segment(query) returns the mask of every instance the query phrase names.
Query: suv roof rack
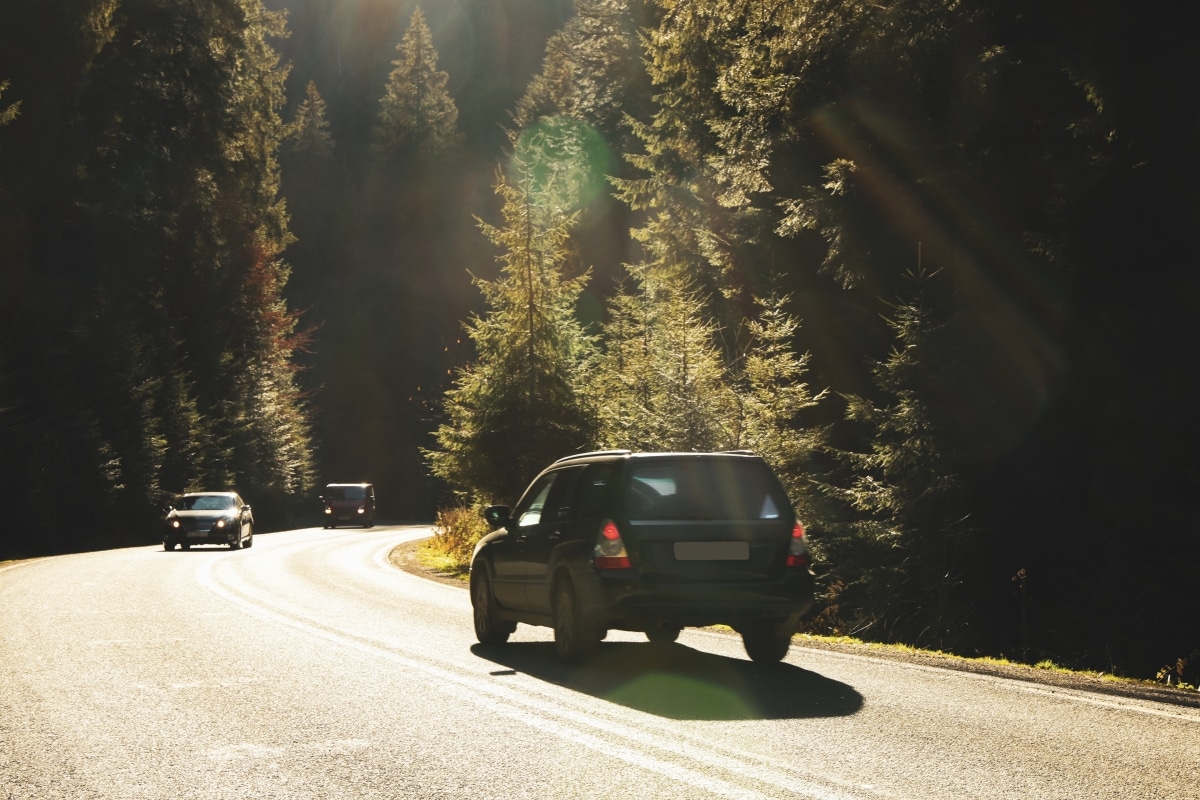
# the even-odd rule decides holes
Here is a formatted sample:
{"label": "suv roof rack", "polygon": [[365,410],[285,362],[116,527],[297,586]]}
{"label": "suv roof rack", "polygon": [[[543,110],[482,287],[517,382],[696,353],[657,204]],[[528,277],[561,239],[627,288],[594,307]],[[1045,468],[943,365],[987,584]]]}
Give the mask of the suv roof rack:
{"label": "suv roof rack", "polygon": [[553,464],[558,464],[578,459],[599,456],[609,456],[630,455],[633,451],[622,449],[616,450],[608,450],[587,452],[570,455],[556,460]]}

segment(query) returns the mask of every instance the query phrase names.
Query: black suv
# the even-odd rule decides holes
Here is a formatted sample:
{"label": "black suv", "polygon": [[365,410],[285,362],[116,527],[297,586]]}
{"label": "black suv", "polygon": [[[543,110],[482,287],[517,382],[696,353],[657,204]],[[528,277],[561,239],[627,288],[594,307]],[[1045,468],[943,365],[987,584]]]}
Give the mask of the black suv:
{"label": "black suv", "polygon": [[536,477],[514,509],[491,505],[484,514],[495,530],[479,541],[472,556],[470,578],[475,632],[481,644],[503,644],[519,623],[552,627],[558,656],[568,663],[584,658],[610,629],[643,631],[651,642],[673,642],[685,626],[729,625],[741,634],[747,654],[756,662],[776,662],[784,657],[802,616],[812,605],[814,580],[804,531],[774,473],[762,459],[745,451],[714,453],[642,453],[607,451],[561,458]]}

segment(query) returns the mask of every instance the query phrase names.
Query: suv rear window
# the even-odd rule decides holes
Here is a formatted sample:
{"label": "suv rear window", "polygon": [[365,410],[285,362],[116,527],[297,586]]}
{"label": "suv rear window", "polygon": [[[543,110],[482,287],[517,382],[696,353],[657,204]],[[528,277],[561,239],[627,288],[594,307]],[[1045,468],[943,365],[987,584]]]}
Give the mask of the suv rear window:
{"label": "suv rear window", "polygon": [[727,459],[682,459],[675,460],[637,461],[633,463],[628,493],[627,511],[631,520],[738,520],[780,519],[789,505],[778,483],[765,465],[758,461]]}

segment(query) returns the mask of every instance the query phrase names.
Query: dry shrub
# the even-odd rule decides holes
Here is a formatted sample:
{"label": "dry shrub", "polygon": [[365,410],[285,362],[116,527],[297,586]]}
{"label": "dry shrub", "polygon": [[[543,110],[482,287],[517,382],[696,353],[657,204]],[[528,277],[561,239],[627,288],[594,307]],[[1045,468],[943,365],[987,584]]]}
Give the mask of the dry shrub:
{"label": "dry shrub", "polygon": [[434,535],[427,543],[429,549],[447,557],[460,566],[467,567],[475,544],[490,531],[479,510],[471,507],[461,506],[448,509],[439,510],[433,527]]}

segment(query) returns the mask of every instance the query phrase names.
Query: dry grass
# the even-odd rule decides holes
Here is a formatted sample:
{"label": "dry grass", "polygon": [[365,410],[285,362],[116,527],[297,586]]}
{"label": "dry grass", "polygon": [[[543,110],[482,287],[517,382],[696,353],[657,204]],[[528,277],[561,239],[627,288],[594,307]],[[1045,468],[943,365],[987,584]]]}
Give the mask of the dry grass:
{"label": "dry grass", "polygon": [[433,527],[434,535],[421,544],[419,556],[424,565],[443,574],[467,575],[470,560],[475,544],[490,530],[478,509],[463,506],[439,511]]}

